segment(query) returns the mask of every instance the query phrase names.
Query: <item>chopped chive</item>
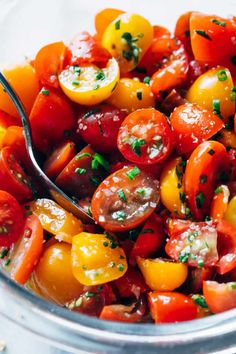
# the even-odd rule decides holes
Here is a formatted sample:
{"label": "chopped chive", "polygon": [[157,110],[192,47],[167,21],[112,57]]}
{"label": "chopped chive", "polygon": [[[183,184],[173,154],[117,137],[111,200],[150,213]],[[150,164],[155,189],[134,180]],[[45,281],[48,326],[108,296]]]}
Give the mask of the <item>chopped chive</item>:
{"label": "chopped chive", "polygon": [[217,19],[212,19],[211,22],[222,27],[226,27],[226,23],[222,21],[218,21]]}
{"label": "chopped chive", "polygon": [[213,155],[215,154],[215,151],[212,149],[211,148],[208,152],[208,154]]}
{"label": "chopped chive", "polygon": [[90,179],[91,182],[96,188],[100,183],[99,179],[95,176],[91,176]]}
{"label": "chopped chive", "polygon": [[133,166],[135,167],[131,170],[129,170],[126,174],[129,179],[132,180],[138,175],[140,174],[140,171],[138,167],[137,166]]}
{"label": "chopped chive", "polygon": [[235,55],[231,57],[230,60],[234,66],[235,64],[236,66],[236,55]]}
{"label": "chopped chive", "polygon": [[198,262],[198,266],[201,268],[204,267],[204,261],[203,260],[199,260]]}
{"label": "chopped chive", "polygon": [[9,266],[11,262],[11,259],[9,258],[5,261],[4,265],[7,266]]}
{"label": "chopped chive", "polygon": [[120,210],[113,213],[113,219],[115,219],[119,221],[121,221],[125,220],[125,218],[126,216],[124,211],[122,210]]}
{"label": "chopped chive", "polygon": [[136,192],[142,196],[146,195],[145,194],[145,189],[143,188],[139,188],[135,191],[138,191]]}
{"label": "chopped chive", "polygon": [[89,153],[83,153],[76,155],[75,160],[77,161],[85,157],[91,157],[91,154]]}
{"label": "chopped chive", "polygon": [[114,268],[116,264],[115,263],[113,260],[111,263],[110,261],[110,267],[113,268]]}
{"label": "chopped chive", "polygon": [[184,203],[186,200],[186,193],[184,192],[179,192],[179,197],[182,203]]}
{"label": "chopped chive", "polygon": [[123,190],[124,189],[120,189],[117,193],[117,194],[119,197],[121,199],[125,202],[127,202],[127,199]]}
{"label": "chopped chive", "polygon": [[195,30],[196,33],[204,38],[208,40],[212,40],[212,38],[203,30]]}
{"label": "chopped chive", "polygon": [[145,145],[145,141],[146,140],[142,139],[135,138],[131,145],[132,150],[133,150],[136,155],[141,156],[141,146],[144,145]]}
{"label": "chopped chive", "polygon": [[218,70],[217,76],[219,81],[223,81],[227,80],[228,76],[227,78],[227,74],[225,70],[220,70],[219,72]]}
{"label": "chopped chive", "polygon": [[123,264],[118,264],[117,267],[119,271],[123,271],[125,267],[124,266]]}
{"label": "chopped chive", "polygon": [[115,29],[118,30],[120,29],[120,25],[121,21],[119,20],[115,22]]}
{"label": "chopped chive", "polygon": [[48,89],[45,89],[41,90],[41,93],[46,96],[49,96],[49,92],[50,93]]}
{"label": "chopped chive", "polygon": [[88,171],[84,168],[79,168],[79,167],[75,169],[75,173],[78,174],[84,174]]}
{"label": "chopped chive", "polygon": [[138,100],[142,100],[142,91],[137,91],[136,95]]}
{"label": "chopped chive", "polygon": [[215,99],[212,101],[213,113],[219,116],[219,118],[223,119],[222,118],[220,111],[220,101],[219,99]]}
{"label": "chopped chive", "polygon": [[149,228],[150,229],[143,229],[141,232],[141,234],[152,233],[154,233],[154,230]]}
{"label": "chopped chive", "polygon": [[104,241],[103,244],[104,247],[108,247],[109,243],[106,241]]}
{"label": "chopped chive", "polygon": [[190,256],[189,253],[183,253],[179,255],[178,260],[182,263],[187,263]]}
{"label": "chopped chive", "polygon": [[81,73],[81,68],[78,66],[74,66],[73,68],[75,73],[78,74],[78,77]]}
{"label": "chopped chive", "polygon": [[96,80],[104,80],[105,79],[105,75],[103,71],[101,70],[99,70],[98,72],[97,70],[96,77],[95,76]]}
{"label": "chopped chive", "polygon": [[145,76],[147,77],[144,77],[143,81],[144,83],[149,85],[150,84],[151,78],[149,76]]}
{"label": "chopped chive", "polygon": [[205,184],[207,181],[207,175],[201,175],[200,178],[200,184]]}
{"label": "chopped chive", "polygon": [[223,191],[222,187],[217,187],[214,192],[216,193],[214,194],[219,194],[223,192]]}
{"label": "chopped chive", "polygon": [[196,196],[195,201],[196,201],[196,205],[198,209],[201,209],[204,203],[206,198],[203,192],[200,191]]}
{"label": "chopped chive", "polygon": [[79,86],[80,84],[79,80],[76,79],[72,81],[72,84],[75,86]]}
{"label": "chopped chive", "polygon": [[202,295],[201,295],[196,294],[192,295],[192,298],[196,304],[197,303],[200,307],[204,308],[208,308],[208,306],[206,302],[205,297]]}
{"label": "chopped chive", "polygon": [[93,156],[92,163],[92,169],[97,169],[100,164],[106,171],[110,171],[110,165],[108,161],[100,154],[99,153],[95,153]]}
{"label": "chopped chive", "polygon": [[84,295],[86,298],[90,298],[95,296],[97,294],[95,292],[91,292],[87,291]]}
{"label": "chopped chive", "polygon": [[93,88],[93,90],[97,90],[101,87],[100,86],[99,84],[95,84]]}
{"label": "chopped chive", "polygon": [[87,118],[94,114],[102,112],[101,111],[101,109],[97,108],[95,108],[85,113],[83,117],[84,118],[86,119]]}
{"label": "chopped chive", "polygon": [[4,248],[1,252],[0,255],[0,259],[2,259],[6,257],[9,251],[9,249],[8,248]]}

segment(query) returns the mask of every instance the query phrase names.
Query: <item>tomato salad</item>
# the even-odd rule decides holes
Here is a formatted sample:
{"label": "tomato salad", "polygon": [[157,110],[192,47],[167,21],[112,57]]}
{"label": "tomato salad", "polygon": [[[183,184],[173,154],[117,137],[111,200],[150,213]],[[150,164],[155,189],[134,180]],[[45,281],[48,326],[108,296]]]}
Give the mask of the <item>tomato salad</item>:
{"label": "tomato salad", "polygon": [[174,34],[164,27],[152,24],[140,15],[127,13],[117,9],[104,9],[95,16],[96,33],[80,32],[67,44],[61,42],[51,43],[40,49],[33,60],[3,71],[5,75],[16,91],[23,103],[30,120],[33,142],[45,173],[95,220],[95,225],[86,224],[51,200],[33,175],[18,114],[6,92],[0,88],[0,261],[2,270],[8,272],[11,278],[42,297],[70,310],[103,319],[133,323],[140,322],[171,323],[196,319],[222,312],[236,307],[236,128],[235,124],[236,76],[236,17],[226,18],[194,12],[184,13],[177,21]]}

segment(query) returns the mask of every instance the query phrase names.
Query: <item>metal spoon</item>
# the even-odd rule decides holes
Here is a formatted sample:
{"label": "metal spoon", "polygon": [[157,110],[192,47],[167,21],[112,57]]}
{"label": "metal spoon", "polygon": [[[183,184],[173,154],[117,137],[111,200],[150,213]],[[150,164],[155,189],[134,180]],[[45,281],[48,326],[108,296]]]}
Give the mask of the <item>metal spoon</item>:
{"label": "metal spoon", "polygon": [[70,211],[84,222],[89,223],[95,223],[94,219],[87,214],[74,200],[67,195],[59,188],[47,177],[38,164],[34,154],[34,150],[32,142],[31,131],[29,120],[26,114],[23,106],[20,100],[15,92],[9,83],[0,71],[0,82],[10,97],[14,104],[20,116],[23,128],[26,141],[26,145],[29,156],[36,176],[39,181],[47,190],[53,199],[60,205],[68,211]]}

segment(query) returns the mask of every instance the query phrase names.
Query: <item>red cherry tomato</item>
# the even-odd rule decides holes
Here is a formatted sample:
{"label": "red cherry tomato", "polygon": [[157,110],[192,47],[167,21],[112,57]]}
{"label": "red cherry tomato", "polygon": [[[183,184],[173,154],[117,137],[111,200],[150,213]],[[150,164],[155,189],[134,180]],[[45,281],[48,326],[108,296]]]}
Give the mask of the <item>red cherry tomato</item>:
{"label": "red cherry tomato", "polygon": [[220,274],[224,274],[232,270],[236,267],[236,227],[232,225],[227,221],[222,219],[217,223],[218,241],[218,247],[220,258],[218,262],[217,263],[217,272]]}
{"label": "red cherry tomato", "polygon": [[24,229],[23,227],[22,237],[13,253],[11,258],[10,271],[11,278],[18,282],[18,283],[23,284],[27,281],[33,270],[39,260],[41,253],[43,249],[43,229],[41,223],[36,215],[32,214],[33,215],[28,216],[25,222]]}
{"label": "red cherry tomato", "polygon": [[92,147],[97,151],[104,152],[108,153],[117,149],[117,137],[119,128],[124,119],[126,115],[125,112],[111,105],[107,104],[102,104],[95,107],[91,110],[88,110],[83,116],[78,119],[78,127],[77,132],[87,144],[91,144]]}
{"label": "red cherry tomato", "polygon": [[216,141],[206,141],[198,145],[191,155],[187,163],[184,178],[184,187],[191,212],[196,219],[200,220],[209,213],[209,210],[216,186],[228,178],[229,166],[229,157],[224,145]]}
{"label": "red cherry tomato", "polygon": [[206,302],[210,309],[213,313],[218,313],[232,309],[236,307],[236,282],[222,283],[221,284],[215,281],[204,281],[203,286],[203,294],[205,297]]}
{"label": "red cherry tomato", "polygon": [[0,126],[4,128],[7,128],[12,125],[20,126],[21,124],[20,118],[16,117],[14,117],[5,112],[1,110],[0,111]]}
{"label": "red cherry tomato", "polygon": [[170,323],[193,320],[197,318],[197,306],[192,299],[185,295],[180,293],[174,292],[161,292],[156,291],[149,293],[149,305],[152,316],[156,323]]}
{"label": "red cherry tomato", "polygon": [[194,293],[194,294],[203,292],[202,291],[203,283],[203,281],[212,279],[215,273],[214,268],[190,268],[189,270],[190,274],[188,286],[188,289],[190,293]]}
{"label": "red cherry tomato", "polygon": [[199,145],[202,142],[210,138],[214,135],[220,130],[224,127],[224,123],[219,117],[212,113],[204,109],[200,106],[187,103],[176,108],[171,115],[170,121],[174,134],[175,138],[176,146],[178,153],[183,154],[193,151],[195,147]]}
{"label": "red cherry tomato", "polygon": [[120,128],[118,135],[118,147],[123,156],[128,160],[132,162],[146,165],[151,164],[155,164],[164,161],[171,153],[173,146],[173,138],[171,130],[166,118],[162,113],[152,108],[148,109],[141,109],[131,113],[125,119]]}
{"label": "red cherry tomato", "polygon": [[136,268],[130,266],[127,271],[121,278],[117,279],[114,283],[118,290],[120,296],[126,298],[135,296],[138,299],[142,293],[147,291],[150,290],[145,281],[141,273],[135,269]]}
{"label": "red cherry tomato", "polygon": [[0,189],[0,247],[9,247],[18,240],[21,235],[24,223],[23,218],[23,213],[21,208],[17,200],[13,196],[6,192]]}
{"label": "red cherry tomato", "polygon": [[19,202],[23,202],[32,199],[33,195],[32,193],[31,184],[29,179],[20,165],[15,156],[14,150],[10,147],[4,147],[0,152],[0,189],[4,190],[9,193],[13,195]]}
{"label": "red cherry tomato", "polygon": [[183,44],[189,56],[191,56],[193,55],[191,46],[190,35],[190,17],[192,13],[193,12],[188,12],[183,14],[178,18],[178,19],[175,26],[175,30],[174,33],[175,37],[179,39]]}
{"label": "red cherry tomato", "polygon": [[51,150],[52,146],[65,139],[65,131],[71,131],[75,125],[75,118],[70,104],[64,95],[51,89],[50,90],[43,88],[37,97],[35,101],[29,117],[32,131],[33,142],[38,150],[43,153],[47,153]]}
{"label": "red cherry tomato", "polygon": [[94,219],[104,228],[111,231],[122,231],[129,230],[136,227],[148,218],[154,211],[159,201],[159,187],[157,181],[152,179],[149,175],[141,171],[135,166],[129,166],[117,171],[105,179],[99,186],[95,192],[92,199],[91,208]]}

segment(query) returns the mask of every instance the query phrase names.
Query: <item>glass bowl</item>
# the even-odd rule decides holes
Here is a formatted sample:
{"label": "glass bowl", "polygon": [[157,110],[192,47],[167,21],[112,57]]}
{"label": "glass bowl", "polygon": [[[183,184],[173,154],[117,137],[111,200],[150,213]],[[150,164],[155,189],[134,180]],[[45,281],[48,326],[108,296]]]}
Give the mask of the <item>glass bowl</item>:
{"label": "glass bowl", "polygon": [[[7,353],[11,354],[69,353],[97,353],[101,354],[124,353],[144,354],[149,353],[201,354],[212,353],[236,353],[236,310],[189,322],[166,325],[140,324],[129,324],[108,322],[71,312],[48,302],[38,297],[12,281],[4,273],[0,272],[0,348],[4,346],[3,337],[7,335]],[[177,1],[167,0],[162,4],[155,0],[135,1],[97,0],[40,0],[0,0],[1,9],[0,18],[1,37],[0,46],[0,67],[23,61],[24,57],[33,56],[38,49],[44,44],[59,40],[68,40],[80,30],[86,30],[93,31],[93,24],[94,14],[99,10],[106,7],[120,8],[127,11],[139,13],[146,17],[154,24],[164,25],[172,30],[176,20],[180,14],[190,10],[194,10],[228,16],[236,12],[236,0],[227,1],[217,0]],[[40,341],[44,342],[41,347]]]}

